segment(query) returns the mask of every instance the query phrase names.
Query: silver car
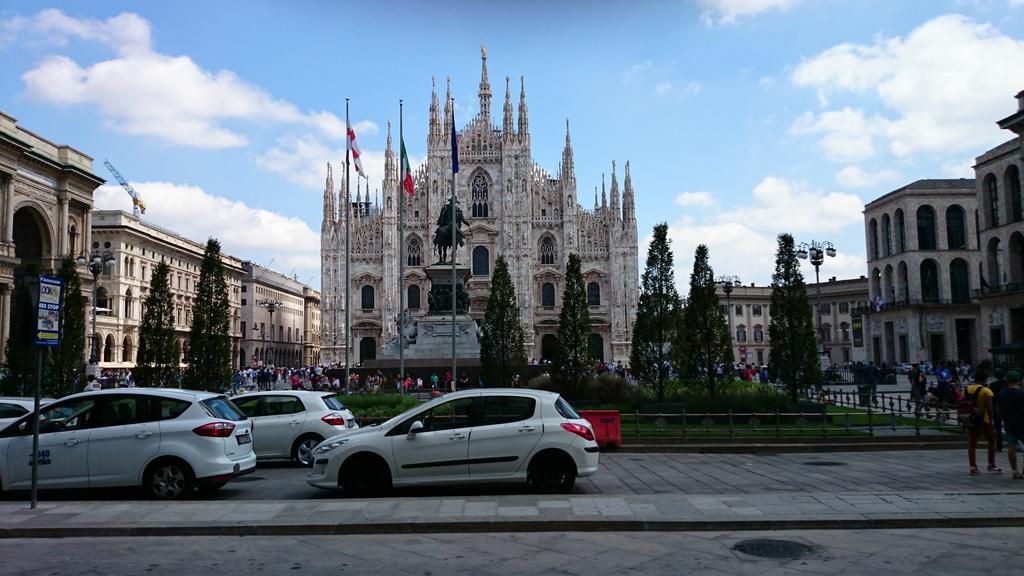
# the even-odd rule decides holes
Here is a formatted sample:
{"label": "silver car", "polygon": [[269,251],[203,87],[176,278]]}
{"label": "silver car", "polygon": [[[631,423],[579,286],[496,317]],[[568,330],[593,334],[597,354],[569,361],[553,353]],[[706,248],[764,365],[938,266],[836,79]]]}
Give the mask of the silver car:
{"label": "silver car", "polygon": [[326,438],[335,436],[358,428],[354,415],[333,393],[306,391],[268,391],[251,393],[233,397],[232,402],[254,422],[254,449],[258,459],[289,459],[303,466],[311,466],[311,451]]}

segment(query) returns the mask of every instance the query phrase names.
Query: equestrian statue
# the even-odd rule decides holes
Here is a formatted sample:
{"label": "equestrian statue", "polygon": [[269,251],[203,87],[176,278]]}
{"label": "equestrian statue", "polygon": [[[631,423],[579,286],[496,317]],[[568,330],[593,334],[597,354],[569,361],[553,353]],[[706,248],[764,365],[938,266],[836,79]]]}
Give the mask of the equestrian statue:
{"label": "equestrian statue", "polygon": [[433,239],[435,250],[439,257],[438,263],[446,263],[450,249],[454,259],[454,250],[452,246],[452,210],[455,210],[455,234],[458,247],[465,246],[464,236],[461,230],[463,224],[468,225],[454,197],[452,197],[442,208],[436,223],[437,227]]}

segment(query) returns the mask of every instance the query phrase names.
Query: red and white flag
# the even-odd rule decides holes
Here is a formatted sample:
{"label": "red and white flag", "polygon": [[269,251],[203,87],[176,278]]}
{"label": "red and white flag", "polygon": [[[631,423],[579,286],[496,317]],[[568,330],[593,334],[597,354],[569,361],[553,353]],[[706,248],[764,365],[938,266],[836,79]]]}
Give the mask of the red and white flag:
{"label": "red and white flag", "polygon": [[366,176],[363,170],[360,159],[361,153],[355,139],[355,133],[351,125],[347,125],[347,146],[352,158],[352,161],[355,166],[357,173],[365,178]]}

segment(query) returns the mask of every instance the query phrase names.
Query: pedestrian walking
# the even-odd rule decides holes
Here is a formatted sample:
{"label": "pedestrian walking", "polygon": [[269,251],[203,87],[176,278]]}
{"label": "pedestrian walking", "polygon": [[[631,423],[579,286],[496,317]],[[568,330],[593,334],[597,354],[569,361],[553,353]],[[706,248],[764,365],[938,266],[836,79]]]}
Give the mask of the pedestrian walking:
{"label": "pedestrian walking", "polygon": [[958,406],[958,416],[964,413],[964,403],[969,402],[973,411],[968,419],[963,420],[967,429],[969,442],[968,449],[968,455],[971,475],[980,475],[976,459],[976,452],[979,439],[984,436],[987,442],[987,470],[991,473],[1001,473],[1002,469],[995,464],[995,431],[993,425],[993,392],[985,386],[987,375],[980,371],[976,373],[975,383],[968,386],[961,402]]}
{"label": "pedestrian walking", "polygon": [[999,394],[997,398],[997,404],[1002,420],[1008,460],[1014,479],[1019,480],[1023,478],[1018,465],[1016,454],[1018,446],[1024,439],[1024,391],[1020,387],[1021,376],[1017,370],[1008,370],[1004,376],[1006,386]]}
{"label": "pedestrian walking", "polygon": [[998,403],[998,399],[1001,393],[1006,387],[1005,373],[1000,369],[995,369],[995,380],[988,384],[989,389],[993,392],[993,424],[996,435],[996,452],[1002,451],[1004,443],[1003,424],[1001,413]]}

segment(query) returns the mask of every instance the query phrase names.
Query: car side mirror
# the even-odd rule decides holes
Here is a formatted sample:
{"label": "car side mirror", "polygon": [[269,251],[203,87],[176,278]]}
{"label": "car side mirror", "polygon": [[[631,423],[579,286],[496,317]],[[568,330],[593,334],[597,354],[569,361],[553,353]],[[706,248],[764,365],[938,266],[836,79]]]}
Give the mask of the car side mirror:
{"label": "car side mirror", "polygon": [[414,437],[417,432],[421,431],[425,427],[421,421],[416,421],[411,424],[407,435],[410,439]]}
{"label": "car side mirror", "polygon": [[26,432],[28,424],[27,420],[26,422],[21,422],[18,426],[18,431],[22,433]]}

